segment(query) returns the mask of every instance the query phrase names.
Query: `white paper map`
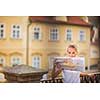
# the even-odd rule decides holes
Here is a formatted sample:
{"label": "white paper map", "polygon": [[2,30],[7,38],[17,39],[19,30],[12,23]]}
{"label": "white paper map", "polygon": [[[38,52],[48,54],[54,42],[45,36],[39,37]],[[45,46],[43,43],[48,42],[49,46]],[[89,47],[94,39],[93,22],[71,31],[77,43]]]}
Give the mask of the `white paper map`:
{"label": "white paper map", "polygon": [[[63,63],[65,60],[69,60],[75,65],[74,69],[73,67],[72,70],[83,71],[85,70],[85,58],[83,57],[56,57],[53,59],[56,59],[56,62],[61,63]],[[66,69],[70,69],[72,68],[65,67]],[[65,66],[61,66],[63,67]]]}

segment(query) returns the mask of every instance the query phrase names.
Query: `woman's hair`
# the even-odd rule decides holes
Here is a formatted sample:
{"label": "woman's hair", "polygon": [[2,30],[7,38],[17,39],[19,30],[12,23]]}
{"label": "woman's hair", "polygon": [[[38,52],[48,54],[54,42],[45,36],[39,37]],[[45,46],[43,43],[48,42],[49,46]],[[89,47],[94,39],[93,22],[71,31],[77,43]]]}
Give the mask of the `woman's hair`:
{"label": "woman's hair", "polygon": [[75,45],[69,45],[67,48],[68,51],[68,48],[74,48],[77,52],[77,49]]}

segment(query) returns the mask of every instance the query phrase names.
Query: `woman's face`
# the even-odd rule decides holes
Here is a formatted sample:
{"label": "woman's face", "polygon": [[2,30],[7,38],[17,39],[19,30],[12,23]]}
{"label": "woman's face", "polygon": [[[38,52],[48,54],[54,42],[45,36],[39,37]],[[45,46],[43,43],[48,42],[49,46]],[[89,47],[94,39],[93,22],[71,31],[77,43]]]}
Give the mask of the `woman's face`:
{"label": "woman's face", "polygon": [[70,46],[67,50],[67,55],[70,57],[76,57],[77,53],[76,49],[71,47]]}

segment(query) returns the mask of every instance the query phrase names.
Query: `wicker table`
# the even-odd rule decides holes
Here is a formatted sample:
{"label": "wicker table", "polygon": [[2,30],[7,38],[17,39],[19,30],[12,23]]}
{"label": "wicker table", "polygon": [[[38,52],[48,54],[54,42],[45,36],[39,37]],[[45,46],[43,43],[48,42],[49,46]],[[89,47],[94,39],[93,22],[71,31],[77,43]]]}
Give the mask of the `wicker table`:
{"label": "wicker table", "polygon": [[45,74],[49,71],[46,70],[33,68],[33,67],[25,65],[19,65],[21,66],[8,67],[4,67],[2,72],[4,73],[5,77],[6,80],[7,78],[7,82],[12,83],[32,83],[30,82],[35,83],[39,83],[41,78],[42,78],[43,74]]}

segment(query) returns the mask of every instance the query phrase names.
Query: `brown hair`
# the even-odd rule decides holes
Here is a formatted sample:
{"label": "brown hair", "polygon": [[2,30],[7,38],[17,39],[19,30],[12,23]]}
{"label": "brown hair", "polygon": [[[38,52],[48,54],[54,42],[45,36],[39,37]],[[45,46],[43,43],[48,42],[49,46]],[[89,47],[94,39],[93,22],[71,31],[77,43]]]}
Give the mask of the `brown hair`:
{"label": "brown hair", "polygon": [[75,45],[69,45],[67,48],[68,51],[68,48],[74,48],[77,52],[77,49]]}

